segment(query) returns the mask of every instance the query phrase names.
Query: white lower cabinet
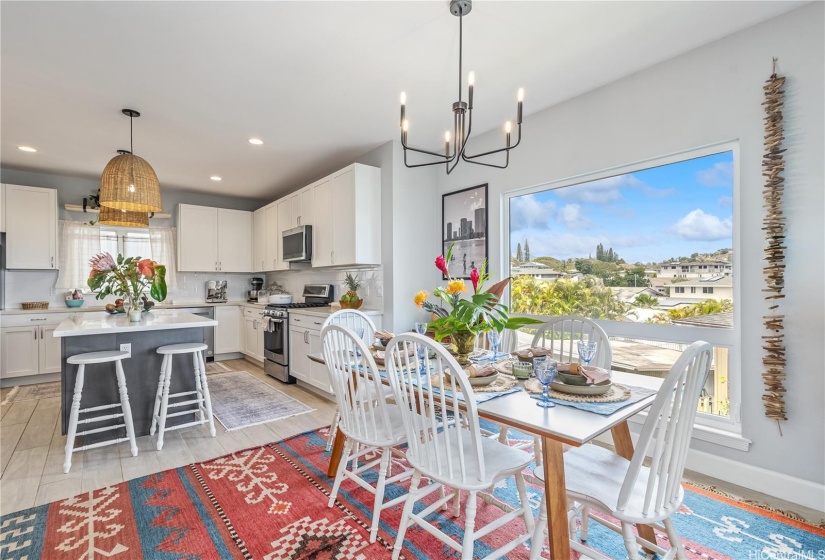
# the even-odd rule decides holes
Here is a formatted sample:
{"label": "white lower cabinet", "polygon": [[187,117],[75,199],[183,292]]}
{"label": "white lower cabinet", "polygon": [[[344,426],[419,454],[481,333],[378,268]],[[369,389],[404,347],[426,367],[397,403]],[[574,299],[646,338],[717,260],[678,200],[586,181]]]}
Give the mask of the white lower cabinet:
{"label": "white lower cabinet", "polygon": [[61,351],[61,339],[53,337],[56,326],[71,314],[45,314],[25,314],[4,316],[2,320],[3,326],[0,330],[0,379],[62,372]]}
{"label": "white lower cabinet", "polygon": [[302,315],[290,312],[289,343],[290,374],[302,381],[329,393],[332,393],[326,365],[317,363],[309,359],[308,354],[319,354],[323,352],[320,330],[324,320],[318,316]]}
{"label": "white lower cabinet", "polygon": [[240,351],[246,355],[260,361],[264,361],[264,332],[263,313],[262,309],[250,307],[243,307],[243,317],[241,321],[241,330]]}
{"label": "white lower cabinet", "polygon": [[241,352],[241,311],[239,306],[230,306],[224,307],[215,305],[215,319],[219,322],[215,330],[215,344],[214,353],[215,355]]}

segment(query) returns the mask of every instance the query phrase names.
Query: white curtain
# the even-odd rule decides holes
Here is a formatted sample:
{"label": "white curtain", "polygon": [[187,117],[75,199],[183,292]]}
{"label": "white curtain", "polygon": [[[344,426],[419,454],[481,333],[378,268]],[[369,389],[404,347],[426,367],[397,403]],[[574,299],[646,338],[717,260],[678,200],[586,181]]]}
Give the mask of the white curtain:
{"label": "white curtain", "polygon": [[168,287],[176,286],[176,228],[150,227],[149,231],[151,247],[151,258],[158,263],[166,266],[166,282]]}
{"label": "white curtain", "polygon": [[66,221],[60,221],[59,275],[55,287],[60,290],[88,289],[87,282],[90,269],[89,260],[95,255],[101,252],[100,228],[96,225],[92,226],[82,222]]}

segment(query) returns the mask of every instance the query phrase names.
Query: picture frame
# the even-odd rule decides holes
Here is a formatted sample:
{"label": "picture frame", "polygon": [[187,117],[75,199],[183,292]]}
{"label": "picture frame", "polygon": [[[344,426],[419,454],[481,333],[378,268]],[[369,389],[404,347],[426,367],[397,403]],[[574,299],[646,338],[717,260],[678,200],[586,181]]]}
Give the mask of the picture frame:
{"label": "picture frame", "polygon": [[472,267],[481,268],[483,262],[488,259],[488,185],[486,183],[442,195],[442,213],[441,254],[446,256],[451,244],[455,244],[451,261],[447,263],[450,274],[453,278],[469,279]]}

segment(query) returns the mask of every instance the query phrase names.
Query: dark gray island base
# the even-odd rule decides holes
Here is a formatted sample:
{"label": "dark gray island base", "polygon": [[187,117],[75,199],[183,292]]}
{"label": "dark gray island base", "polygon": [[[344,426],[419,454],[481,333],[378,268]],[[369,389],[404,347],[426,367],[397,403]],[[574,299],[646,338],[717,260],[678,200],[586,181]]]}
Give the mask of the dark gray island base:
{"label": "dark gray island base", "polygon": [[[61,411],[61,434],[65,435],[67,431],[78,366],[66,363],[67,358],[73,355],[96,351],[119,350],[121,344],[131,344],[131,357],[122,361],[136,437],[149,435],[162,358],[156,351],[158,347],[169,344],[203,342],[204,338],[203,327],[162,330],[139,330],[109,334],[92,334],[84,336],[66,336],[62,338]],[[86,365],[81,404],[81,409],[120,402],[114,363]],[[195,390],[195,378],[191,354],[174,356],[170,393]],[[78,437],[77,446],[126,436],[125,427]],[[114,423],[123,423],[123,418],[78,425],[78,432]],[[194,414],[167,418],[167,427],[194,421]],[[110,413],[120,412],[120,408],[113,408]],[[94,414],[81,414],[80,419]]]}

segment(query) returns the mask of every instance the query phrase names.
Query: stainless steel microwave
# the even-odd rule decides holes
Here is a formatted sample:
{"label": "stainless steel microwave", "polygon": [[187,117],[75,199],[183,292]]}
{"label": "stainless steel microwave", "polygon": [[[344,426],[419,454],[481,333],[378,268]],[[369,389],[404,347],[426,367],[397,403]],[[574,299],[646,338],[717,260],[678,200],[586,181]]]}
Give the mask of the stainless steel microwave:
{"label": "stainless steel microwave", "polygon": [[312,257],[312,226],[305,225],[282,231],[282,261],[293,262],[310,261]]}

